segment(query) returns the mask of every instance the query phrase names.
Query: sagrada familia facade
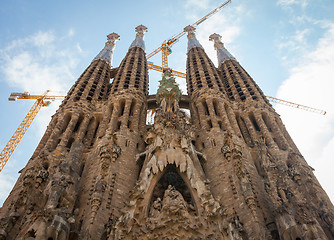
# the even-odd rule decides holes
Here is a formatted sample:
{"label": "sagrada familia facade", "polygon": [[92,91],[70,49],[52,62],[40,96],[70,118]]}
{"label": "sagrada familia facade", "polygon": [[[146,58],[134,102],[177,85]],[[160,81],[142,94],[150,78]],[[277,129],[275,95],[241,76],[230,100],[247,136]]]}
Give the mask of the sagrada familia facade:
{"label": "sagrada familia facade", "polygon": [[[112,56],[119,36],[115,33],[109,35],[105,46],[73,85],[54,116],[38,146],[20,176],[0,212],[0,239],[35,240],[51,240],[186,239],[259,240],[319,240],[334,239],[334,210],[333,205],[289,135],[279,116],[272,107],[256,83],[224,46],[218,33],[210,36],[218,55],[218,68],[213,64],[196,38],[194,28],[189,26],[184,29],[188,34],[187,67],[187,96],[182,94],[170,69],[165,69],[156,95],[148,95],[148,73],[144,41],[145,25],[136,27],[136,37],[118,68],[112,68]],[[147,112],[154,109],[154,124],[147,124]]]}

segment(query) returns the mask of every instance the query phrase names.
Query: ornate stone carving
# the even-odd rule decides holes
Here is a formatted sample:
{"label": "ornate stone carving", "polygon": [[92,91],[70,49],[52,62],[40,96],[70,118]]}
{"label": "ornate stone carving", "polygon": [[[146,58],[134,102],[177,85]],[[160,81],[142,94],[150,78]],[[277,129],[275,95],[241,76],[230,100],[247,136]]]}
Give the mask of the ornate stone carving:
{"label": "ornate stone carving", "polygon": [[[141,158],[145,157],[142,170],[136,186],[131,193],[130,200],[124,215],[120,218],[115,227],[114,236],[110,236],[110,239],[132,239],[135,235],[137,239],[150,239],[154,238],[161,239],[165,238],[167,234],[166,230],[162,227],[168,224],[169,228],[175,229],[175,236],[194,237],[205,239],[221,239],[224,234],[219,229],[223,223],[224,213],[220,204],[213,198],[207,184],[198,157],[206,159],[204,155],[195,149],[191,141],[194,135],[191,126],[186,120],[185,113],[179,110],[175,103],[176,95],[160,86],[160,107],[156,112],[154,124],[152,130],[148,131],[145,141],[149,144],[144,152],[137,155],[137,161]],[[183,195],[174,186],[169,185],[161,196],[152,201],[148,198],[153,190],[158,181],[168,169],[172,169],[172,165],[178,173],[182,175],[187,187],[194,199],[192,204],[186,202]],[[130,228],[132,233],[126,234]],[[167,72],[168,80],[173,80],[168,76]],[[176,86],[166,81],[164,81],[171,85]]]}
{"label": "ornate stone carving", "polygon": [[71,170],[71,166],[65,162],[60,164],[57,170],[56,174],[54,174],[51,180],[45,190],[48,196],[48,199],[45,208],[49,210],[53,210],[58,207],[65,206],[70,208],[74,206],[75,199],[76,193],[75,184],[78,180],[77,176],[75,176]]}
{"label": "ornate stone carving", "polygon": [[103,198],[103,194],[105,191],[106,187],[106,183],[102,177],[96,184],[95,187],[94,191],[91,197],[91,211],[90,224],[93,224],[95,217],[100,206]]}

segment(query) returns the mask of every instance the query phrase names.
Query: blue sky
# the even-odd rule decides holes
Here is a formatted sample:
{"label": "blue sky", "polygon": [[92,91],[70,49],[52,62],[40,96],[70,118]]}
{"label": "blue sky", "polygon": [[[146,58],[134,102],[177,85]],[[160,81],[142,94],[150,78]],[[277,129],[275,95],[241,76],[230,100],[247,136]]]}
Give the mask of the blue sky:
{"label": "blue sky", "polygon": [[[11,0],[1,2],[0,13],[0,107],[1,111],[0,124],[0,148],[3,148],[34,102],[27,100],[19,100],[13,103],[7,100],[10,93],[27,91],[39,94],[48,89],[53,90],[54,95],[65,94],[79,76],[104,46],[107,33],[116,32],[121,36],[121,40],[117,42],[113,62],[114,67],[118,66],[135,36],[134,28],[138,25],[142,24],[149,28],[145,38],[147,53],[151,52],[165,40],[178,32],[224,2],[219,0],[105,1],[40,1]],[[315,170],[316,175],[330,197],[334,202],[334,176],[332,172],[334,165],[334,96],[332,92],[334,71],[334,2],[330,0],[271,0],[232,0],[231,4],[197,28],[197,37],[212,60],[216,63],[216,56],[212,42],[208,42],[209,35],[215,32],[222,35],[224,44],[260,86],[266,95],[276,97],[306,105],[327,110],[326,116],[316,114],[282,106],[275,107],[302,153],[308,162]],[[50,107],[42,109],[0,175],[0,206],[17,180],[19,170],[23,168],[31,156],[47,126],[59,103],[55,102]],[[173,46],[173,52],[169,57],[169,66],[176,70],[185,71],[186,45],[186,36]],[[150,93],[154,94],[161,75],[150,71]],[[162,58],[158,55],[149,60],[160,66]],[[185,91],[185,80],[179,79],[180,86]]]}

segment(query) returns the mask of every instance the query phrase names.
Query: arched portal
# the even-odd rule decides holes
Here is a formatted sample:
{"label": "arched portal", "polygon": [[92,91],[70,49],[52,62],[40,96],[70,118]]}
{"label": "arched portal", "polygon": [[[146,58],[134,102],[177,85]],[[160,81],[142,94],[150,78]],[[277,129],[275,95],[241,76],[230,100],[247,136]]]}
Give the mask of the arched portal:
{"label": "arched portal", "polygon": [[153,190],[148,208],[148,214],[150,217],[152,205],[159,202],[163,203],[165,199],[166,191],[171,190],[175,192],[174,196],[171,198],[181,198],[180,193],[186,205],[188,212],[197,215],[197,210],[195,202],[191,191],[181,175],[178,169],[175,164],[168,164],[164,170],[164,171],[160,178],[155,185]]}

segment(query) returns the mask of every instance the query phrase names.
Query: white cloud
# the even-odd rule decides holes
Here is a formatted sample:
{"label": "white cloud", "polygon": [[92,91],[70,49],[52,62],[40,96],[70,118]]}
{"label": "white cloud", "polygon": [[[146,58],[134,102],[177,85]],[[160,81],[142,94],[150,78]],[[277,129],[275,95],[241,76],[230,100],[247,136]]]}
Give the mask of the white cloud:
{"label": "white cloud", "polygon": [[83,53],[83,49],[81,47],[79,43],[78,44],[77,42],[76,47],[79,53]]}
{"label": "white cloud", "polygon": [[[41,48],[45,47],[49,47],[47,45],[54,42],[55,41],[55,37],[53,33],[51,32],[41,32],[41,31],[36,34],[32,36],[29,38],[27,39],[31,40],[31,44],[32,43],[36,46]],[[26,42],[29,43],[29,41]]]}
{"label": "white cloud", "polygon": [[309,29],[302,29],[304,30],[297,29],[294,34],[287,36],[281,37],[278,47],[279,51],[283,54],[282,59],[283,60],[290,60],[285,62],[287,63],[292,62],[295,62],[295,57],[306,52],[310,46],[310,45],[308,41],[308,37],[310,36],[311,30]]}
{"label": "white cloud", "polygon": [[[228,11],[228,6],[222,9],[214,15],[213,15],[198,26],[196,30],[196,36],[198,40],[201,44],[205,50],[210,59],[217,65],[217,54],[214,48],[213,43],[209,41],[209,36],[214,33],[221,34],[223,43],[230,43],[238,37],[241,31],[241,17],[239,16],[244,16],[248,13],[242,5],[234,6],[233,7],[233,11]],[[213,1],[207,0],[188,0],[185,5],[186,13],[186,18],[190,19],[190,21],[195,22],[214,9],[219,6],[217,3],[213,3]],[[176,78],[177,83],[178,82],[183,93],[187,93],[186,87],[186,83],[185,79]],[[233,18],[235,20],[232,22],[229,20]],[[206,12],[202,10],[205,8]],[[233,48],[232,46],[232,52],[233,54]]]}
{"label": "white cloud", "polygon": [[279,48],[284,49],[282,48],[287,48],[295,50],[297,49],[304,48],[307,42],[307,37],[310,33],[310,29],[305,29],[301,30],[297,29],[294,35],[288,37],[284,37],[281,41]]}
{"label": "white cloud", "polygon": [[278,0],[277,3],[279,5],[286,8],[287,7],[289,7],[293,5],[298,5],[302,7],[303,8],[305,8],[308,4],[308,0]]}
{"label": "white cloud", "polygon": [[[229,5],[210,17],[198,26],[196,30],[196,37],[204,48],[210,59],[217,65],[217,54],[214,49],[213,42],[209,42],[209,36],[213,33],[221,34],[223,43],[231,43],[238,37],[241,31],[241,16],[249,15],[249,11],[246,11],[244,5],[233,5]],[[187,0],[184,6],[185,8],[185,16],[191,24],[195,22],[224,2],[218,3],[216,1],[206,0]],[[179,58],[175,59],[172,65],[174,70],[184,71],[184,63],[186,62],[185,57],[179,55]],[[177,77],[176,80],[179,84],[181,89],[184,94],[187,92],[185,79],[182,79]],[[229,45],[228,48],[233,54],[234,50],[234,47]],[[233,22],[229,21],[233,18]],[[176,50],[174,54],[175,56]]]}
{"label": "white cloud", "polygon": [[334,166],[333,158],[334,154],[334,93],[333,95],[334,83],[333,79],[334,73],[334,22],[328,28],[323,37],[319,39],[315,49],[302,55],[297,65],[291,68],[289,77],[283,83],[279,89],[277,94],[277,98],[286,99],[305,105],[322,109],[327,110],[327,114],[325,116],[299,110],[282,106],[277,106],[277,110],[281,115],[286,125],[289,132],[307,161],[316,170],[315,173],[321,184],[329,196],[334,202],[334,191],[333,187],[334,177],[332,170]]}
{"label": "white cloud", "polygon": [[[52,95],[64,95],[67,91],[76,76],[72,75],[78,64],[80,55],[83,52],[79,44],[74,43],[71,45],[70,37],[74,36],[74,31],[70,30],[65,36],[56,36],[52,31],[38,32],[30,36],[20,39],[14,40],[6,46],[0,50],[0,71],[4,77],[0,80],[7,84],[16,92],[22,91],[27,91],[33,94],[41,94],[47,90],[52,90]],[[50,107],[41,109],[29,131],[34,133],[37,138],[41,138],[45,131],[47,124],[50,122],[51,116],[57,109],[60,101],[51,103]],[[15,162],[13,158],[6,166],[6,171],[1,172],[0,177],[0,203],[5,199],[15,183],[17,176],[16,169],[11,166],[11,162]],[[14,172],[10,169],[15,169]]]}
{"label": "white cloud", "polygon": [[[210,59],[217,65],[217,55],[215,49],[214,51],[213,42],[209,42],[209,36],[214,33],[221,34],[223,43],[230,43],[234,41],[239,35],[241,31],[241,17],[249,14],[243,5],[233,6],[233,11],[228,9],[231,6],[227,6],[214,15],[213,15],[204,22],[197,27],[196,34],[197,38],[201,44],[204,48]],[[189,13],[188,17],[195,21],[203,17],[198,13],[205,9],[210,8],[210,11],[217,7],[208,0],[200,1],[192,1],[188,0],[186,5],[187,11],[185,12]],[[233,18],[233,22],[229,21]]]}
{"label": "white cloud", "polygon": [[191,9],[207,9],[210,5],[210,0],[187,0],[185,4],[186,8]]}
{"label": "white cloud", "polygon": [[74,29],[71,29],[69,30],[67,35],[69,36],[67,37],[71,37],[74,36],[75,32]]}
{"label": "white cloud", "polygon": [[[231,43],[240,35],[241,31],[241,16],[249,14],[241,4],[233,9],[235,11],[225,11],[223,9],[218,13],[213,16],[204,23],[199,26],[196,34],[197,38],[204,48],[210,59],[217,65],[217,54],[213,46],[213,42],[209,41],[209,36],[214,33],[219,33],[222,37],[222,42],[226,43],[226,47],[233,55],[235,48],[228,43]],[[233,23],[229,20],[233,18]]]}
{"label": "white cloud", "polygon": [[[0,56],[1,65],[0,70],[4,75],[4,81],[13,88],[13,91],[27,91],[33,94],[41,94],[47,90],[51,90],[55,92],[65,94],[69,88],[75,77],[73,73],[79,61],[79,54],[83,52],[79,44],[73,44],[71,47],[67,39],[75,33],[72,29],[65,37],[60,36],[56,36],[53,32],[49,31],[43,32],[41,31],[25,38],[12,41],[8,46],[0,50]],[[37,121],[39,126],[44,126],[39,128],[39,135],[43,134],[46,126],[50,120],[50,116],[56,109],[59,103],[55,102],[48,108],[43,108],[38,115],[35,121]],[[56,93],[50,93],[54,95]]]}

